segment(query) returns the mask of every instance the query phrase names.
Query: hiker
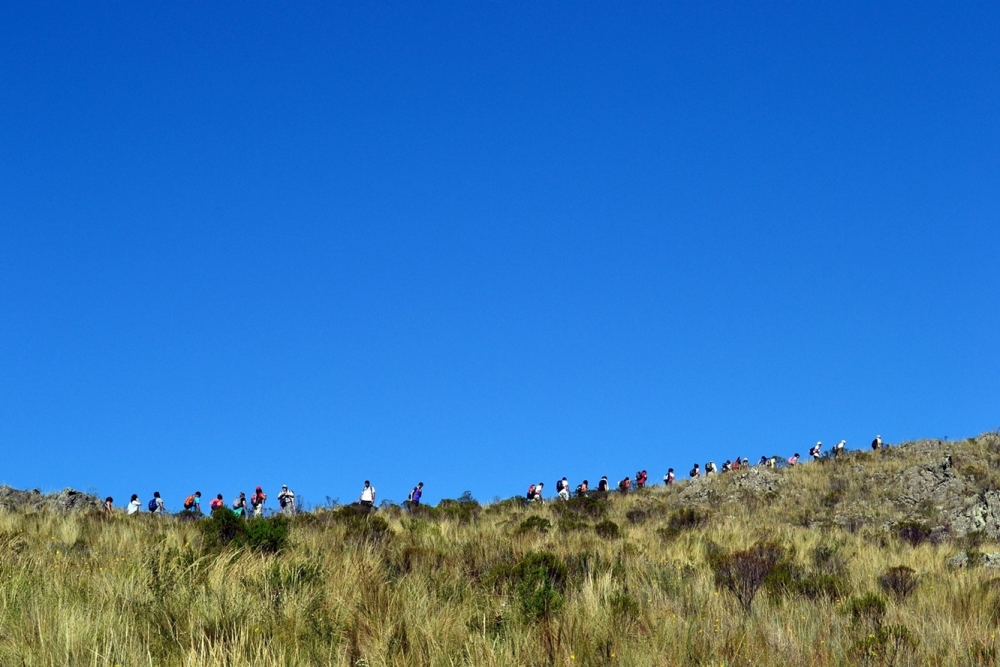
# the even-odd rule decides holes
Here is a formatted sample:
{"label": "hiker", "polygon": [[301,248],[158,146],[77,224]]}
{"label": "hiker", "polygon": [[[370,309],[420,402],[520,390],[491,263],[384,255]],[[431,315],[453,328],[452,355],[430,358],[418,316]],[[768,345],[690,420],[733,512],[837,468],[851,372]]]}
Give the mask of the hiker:
{"label": "hiker", "polygon": [[713,476],[717,473],[717,469],[715,464],[712,460],[706,464],[705,472],[706,476]]}
{"label": "hiker", "polygon": [[105,498],[103,506],[103,511],[110,516],[113,512],[113,497],[109,496]]}
{"label": "hiker", "polygon": [[731,464],[730,469],[732,471],[739,470],[741,467],[741,458],[737,456],[737,459]]}
{"label": "hiker", "polygon": [[164,504],[159,492],[155,491],[153,497],[148,504],[148,509],[150,513],[162,515],[166,512]]}
{"label": "hiker", "polygon": [[731,461],[727,459],[724,463],[722,468],[722,472],[724,473],[729,472],[733,469],[733,465]]}
{"label": "hiker", "polygon": [[618,490],[623,494],[628,494],[631,484],[630,478],[626,477],[618,483]]}
{"label": "hiker", "polygon": [[232,504],[232,511],[238,516],[247,517],[247,503],[245,493],[241,491],[236,499],[235,498]]}
{"label": "hiker", "polygon": [[278,500],[282,513],[294,515],[296,513],[295,496],[294,492],[288,489],[287,485],[282,485],[282,489],[278,496]]}
{"label": "hiker", "polygon": [[409,511],[416,507],[419,507],[422,494],[423,482],[419,482],[410,492],[407,501],[406,506]]}
{"label": "hiker", "polygon": [[609,485],[606,476],[601,476],[603,477],[599,480],[598,489],[599,492],[607,493],[609,489]]}
{"label": "hiker", "polygon": [[529,502],[543,502],[542,491],[544,484],[542,481],[537,484],[533,484],[529,486],[526,496],[526,500]]}
{"label": "hiker", "polygon": [[880,450],[882,447],[882,440],[880,435],[877,435],[874,441],[873,439],[871,446],[873,450]]}
{"label": "hiker", "polygon": [[787,460],[788,465],[792,467],[796,466],[799,460],[799,455],[800,454],[796,453],[794,455]]}
{"label": "hiker", "polygon": [[569,486],[570,486],[566,477],[563,477],[561,480],[557,481],[556,487],[558,496],[561,500],[569,500]]}
{"label": "hiker", "polygon": [[675,480],[675,474],[673,468],[669,468],[667,472],[664,477],[664,484],[668,486],[673,484]]}
{"label": "hiker", "polygon": [[833,456],[837,457],[842,454],[845,449],[846,445],[846,440],[841,440],[838,444],[834,445],[833,450]]}
{"label": "hiker", "polygon": [[769,467],[768,464],[768,458],[765,456],[761,456],[761,457],[757,464],[758,468],[760,466]]}
{"label": "hiker", "polygon": [[772,469],[777,468],[777,459],[774,455],[768,459],[767,467],[772,468]]}
{"label": "hiker", "polygon": [[198,515],[202,514],[200,505],[201,497],[201,491],[196,491],[195,493],[187,497],[184,502],[184,510],[191,511]]}
{"label": "hiker", "polygon": [[130,501],[127,507],[127,515],[132,515],[138,513],[141,507],[141,502],[137,494],[132,494]]}
{"label": "hiker", "polygon": [[369,480],[365,480],[363,489],[360,496],[359,501],[360,505],[371,509],[374,505],[376,494],[374,487],[370,484]]}
{"label": "hiker", "polygon": [[694,468],[690,471],[689,475],[692,479],[701,477],[701,471],[698,463],[694,463]]}
{"label": "hiker", "polygon": [[254,493],[251,497],[251,505],[253,509],[253,517],[263,517],[263,507],[267,497],[263,491],[261,486],[257,486]]}
{"label": "hiker", "polygon": [[643,470],[636,474],[636,485],[638,489],[644,488],[646,484],[648,479],[648,475],[646,470]]}
{"label": "hiker", "polygon": [[809,453],[812,457],[814,461],[819,459],[821,456],[822,441],[818,441],[814,446],[810,448]]}
{"label": "hiker", "polygon": [[210,500],[210,511],[214,512],[217,509],[224,507],[225,503],[224,504],[223,494],[219,493],[215,499]]}
{"label": "hiker", "polygon": [[585,479],[580,485],[576,488],[575,493],[577,497],[586,497],[588,490],[588,480]]}

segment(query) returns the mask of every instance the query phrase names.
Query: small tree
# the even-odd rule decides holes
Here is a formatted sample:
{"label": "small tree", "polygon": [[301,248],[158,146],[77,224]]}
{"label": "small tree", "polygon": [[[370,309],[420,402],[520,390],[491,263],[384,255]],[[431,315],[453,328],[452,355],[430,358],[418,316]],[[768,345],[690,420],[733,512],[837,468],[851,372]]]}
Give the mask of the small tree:
{"label": "small tree", "polygon": [[897,566],[888,569],[885,573],[878,577],[878,582],[883,591],[891,595],[898,601],[902,602],[912,594],[916,588],[919,582],[919,578],[913,569],[906,566]]}
{"label": "small tree", "polygon": [[749,549],[728,554],[715,553],[710,555],[710,563],[714,572],[716,586],[727,590],[735,597],[745,613],[750,614],[753,600],[783,556],[783,548],[773,543],[759,542]]}

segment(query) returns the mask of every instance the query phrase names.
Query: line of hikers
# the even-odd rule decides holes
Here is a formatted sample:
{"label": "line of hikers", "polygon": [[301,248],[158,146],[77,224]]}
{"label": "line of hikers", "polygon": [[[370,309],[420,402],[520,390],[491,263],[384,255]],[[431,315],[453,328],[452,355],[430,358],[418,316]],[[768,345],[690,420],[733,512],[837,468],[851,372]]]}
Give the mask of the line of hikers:
{"label": "line of hikers", "polygon": [[[248,503],[245,492],[241,492],[232,502],[231,509],[236,515],[244,517],[262,517],[267,497],[261,486],[257,486]],[[748,468],[752,465],[746,457],[737,456],[735,461],[725,460],[720,472],[713,460],[706,463],[704,473],[696,462],[688,475],[692,479]],[[639,470],[633,479],[627,476],[616,484],[616,489],[623,494],[646,487],[648,483],[648,474],[646,470]],[[298,512],[294,493],[284,484],[278,496],[280,514],[293,515]],[[800,455],[796,453],[780,464],[776,456],[761,456],[756,465],[761,467],[776,468],[782,465],[793,467],[799,464]],[[365,480],[357,505],[373,509],[377,493],[369,480]],[[197,491],[184,499],[183,510],[196,515],[202,515],[201,503],[202,493]],[[420,481],[410,492],[403,506],[409,510],[420,506],[424,483]],[[160,515],[167,513],[163,499],[157,490],[146,505],[148,513]],[[543,502],[544,481],[528,486],[525,500],[531,502]],[[568,479],[564,477],[556,482],[557,498],[568,501],[571,495]],[[126,515],[140,514],[143,504],[137,494],[133,494],[126,508]],[[577,497],[584,497],[593,491],[586,479],[573,490]],[[823,442],[819,441],[809,449],[809,455],[816,461],[822,457]],[[602,476],[595,490],[599,493],[606,493],[612,490],[607,476]],[[226,506],[223,496],[220,492],[209,504],[210,512]],[[846,450],[846,440],[842,440],[831,449],[831,456],[836,458]],[[663,479],[665,485],[673,485],[676,480],[674,469],[669,468]],[[114,510],[114,499],[109,496],[104,500],[104,511],[111,514]],[[883,446],[881,436],[877,435],[871,444],[872,450],[881,450]]]}
{"label": "line of hikers", "polygon": [[[753,467],[748,458],[739,456],[734,461],[726,459],[720,471],[713,461],[706,462],[704,472],[696,462],[688,475],[692,479],[723,473]],[[632,490],[645,488],[648,482],[648,475],[646,469],[635,473],[635,478],[626,477],[617,483],[617,490],[624,495]],[[761,467],[776,468],[785,465],[793,467],[799,464],[800,453],[795,453],[790,457],[781,463],[776,456],[761,456],[756,465]],[[525,498],[529,502],[543,502],[544,482],[529,485]],[[556,482],[557,497],[561,500],[570,500],[570,484],[565,476]],[[823,457],[823,442],[819,441],[809,449],[809,454],[815,461]],[[583,497],[592,492],[587,479],[576,487],[574,492],[577,497]],[[832,447],[830,457],[838,457],[846,450],[846,440],[842,440]],[[607,477],[603,476],[599,481],[596,491],[605,494],[611,490]],[[669,468],[663,479],[665,485],[672,485],[677,479],[673,468]],[[873,451],[881,450],[883,446],[881,436],[877,435],[870,445]]]}
{"label": "line of hikers", "polygon": [[[259,485],[248,501],[245,492],[241,492],[231,503],[231,510],[234,514],[246,518],[263,516],[265,504],[268,496]],[[295,515],[298,511],[295,495],[286,485],[282,485],[281,491],[278,495],[279,513],[286,515]],[[376,492],[369,480],[365,480],[363,488],[357,503],[360,507],[373,508],[375,503]],[[196,491],[185,499],[182,510],[198,516],[202,516],[201,502],[202,496],[201,491]],[[160,493],[156,491],[146,505],[146,509],[150,514],[161,515],[168,513]],[[424,483],[420,481],[410,492],[407,500],[404,504],[408,509],[420,505]],[[137,494],[132,494],[130,501],[126,507],[126,515],[141,514],[143,504]],[[220,493],[208,503],[210,512],[226,507],[223,495]],[[114,499],[109,495],[104,501],[103,508],[106,513],[114,513]]]}
{"label": "line of hikers", "polygon": [[[264,516],[264,506],[268,497],[261,486],[257,486],[249,501],[243,491],[233,500],[230,508],[233,513],[244,518]],[[278,495],[279,513],[293,516],[297,511],[295,494],[285,484]],[[204,515],[201,506],[202,491],[196,491],[185,499],[182,510],[198,516]],[[168,513],[162,496],[156,491],[146,505],[146,509],[150,514],[163,515]],[[132,494],[129,502],[126,507],[126,515],[140,514],[144,505],[137,494]],[[209,512],[226,507],[223,495],[220,493],[209,502]],[[110,515],[114,510],[114,499],[110,495],[104,499],[103,510]]]}

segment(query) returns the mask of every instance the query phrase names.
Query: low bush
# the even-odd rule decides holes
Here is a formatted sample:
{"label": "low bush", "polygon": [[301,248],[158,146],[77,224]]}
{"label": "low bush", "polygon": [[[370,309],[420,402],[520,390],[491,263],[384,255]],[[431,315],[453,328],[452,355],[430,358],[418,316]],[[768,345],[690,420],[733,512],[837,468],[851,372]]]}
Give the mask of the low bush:
{"label": "low bush", "polygon": [[927,524],[916,521],[904,521],[896,524],[895,529],[895,533],[900,539],[914,547],[927,542],[931,542],[932,530]]}
{"label": "low bush", "polygon": [[555,504],[552,509],[557,515],[564,516],[569,516],[586,517],[592,519],[602,518],[607,514],[610,503],[605,493],[600,496],[593,496],[573,497],[566,501]]}
{"label": "low bush", "polygon": [[552,525],[551,521],[543,517],[536,515],[532,515],[523,520],[515,532],[520,535],[536,532],[539,533],[546,533],[551,529]]}
{"label": "low bush", "polygon": [[674,512],[669,518],[666,526],[660,529],[658,533],[661,537],[668,540],[674,538],[683,532],[696,529],[705,525],[709,518],[708,513],[692,507],[685,507]]}
{"label": "low bush", "polygon": [[766,582],[784,555],[784,551],[779,545],[769,542],[759,542],[749,549],[726,554],[715,548],[711,549],[708,556],[709,562],[715,576],[716,586],[730,592],[736,599],[745,613],[750,614],[753,600],[760,589]]}
{"label": "low bush", "polygon": [[898,601],[903,601],[911,595],[915,590],[919,582],[919,578],[916,573],[912,568],[905,566],[896,566],[888,569],[885,573],[878,577],[878,583],[884,592],[891,595]]}
{"label": "low bush", "polygon": [[618,539],[621,535],[621,531],[617,523],[607,519],[595,525],[595,532],[601,537],[605,539]]}
{"label": "low bush", "polygon": [[647,520],[648,516],[647,512],[638,508],[630,509],[626,514],[626,519],[633,524],[639,524],[644,522]]}
{"label": "low bush", "polygon": [[217,550],[228,547],[249,549],[266,553],[277,553],[286,548],[288,543],[289,523],[288,519],[281,515],[268,518],[256,518],[248,521],[225,508],[217,508],[209,518],[199,524],[203,535],[204,545],[207,550]]}
{"label": "low bush", "polygon": [[847,601],[845,608],[846,613],[850,616],[853,624],[861,629],[876,632],[882,628],[887,608],[885,601],[875,593],[868,593],[862,596],[856,596]]}

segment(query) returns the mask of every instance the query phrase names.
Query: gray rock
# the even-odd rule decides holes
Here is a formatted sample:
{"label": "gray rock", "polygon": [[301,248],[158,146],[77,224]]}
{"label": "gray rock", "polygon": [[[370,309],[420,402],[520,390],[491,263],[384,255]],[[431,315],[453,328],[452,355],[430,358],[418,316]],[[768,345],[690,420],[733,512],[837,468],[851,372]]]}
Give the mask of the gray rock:
{"label": "gray rock", "polygon": [[947,560],[947,564],[952,567],[958,568],[967,567],[969,563],[969,559],[968,555],[965,551],[961,551],[956,554]]}
{"label": "gray rock", "polygon": [[102,503],[100,499],[92,495],[68,488],[56,493],[44,495],[37,489],[30,491],[16,489],[6,486],[0,486],[0,510],[8,511],[27,510],[41,511],[45,510],[65,512],[74,512],[101,509]]}

